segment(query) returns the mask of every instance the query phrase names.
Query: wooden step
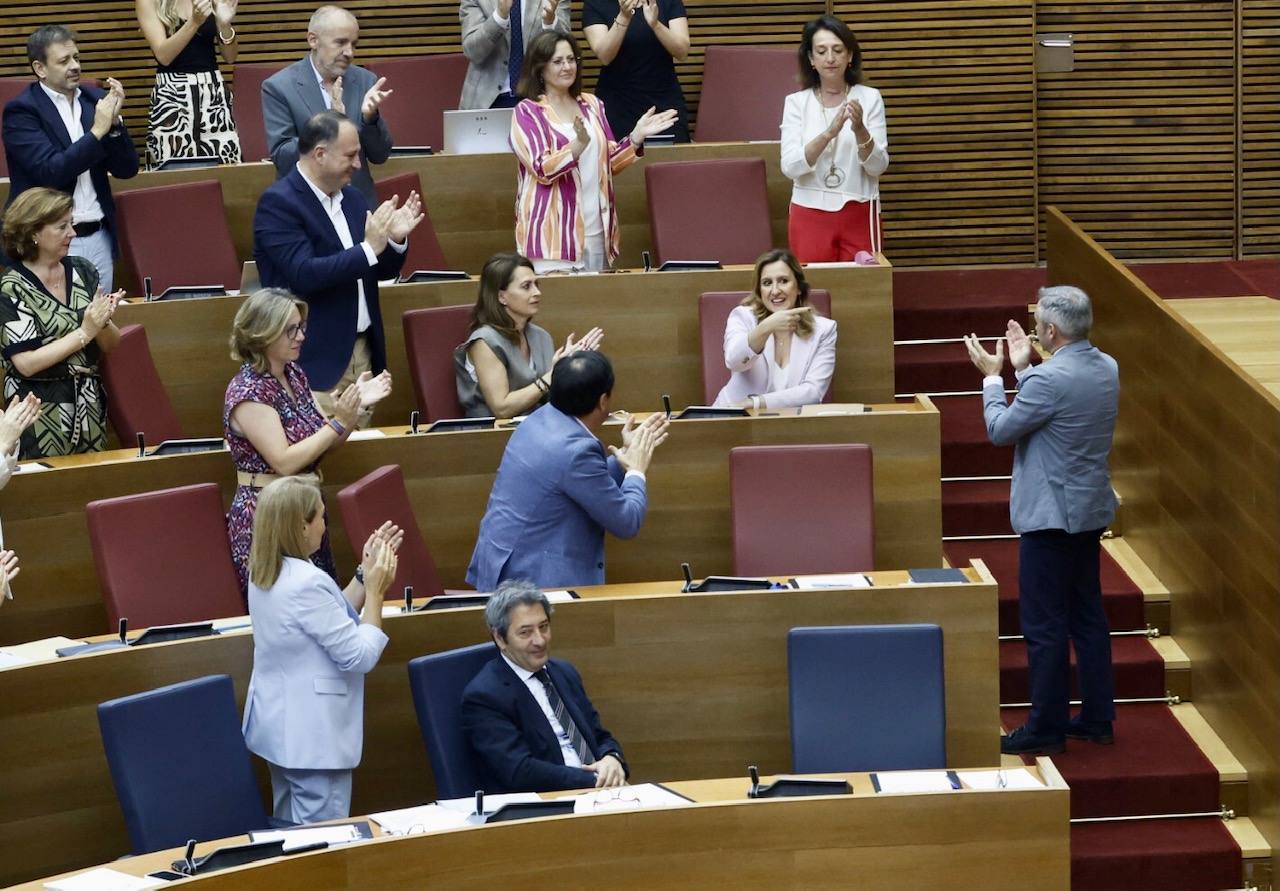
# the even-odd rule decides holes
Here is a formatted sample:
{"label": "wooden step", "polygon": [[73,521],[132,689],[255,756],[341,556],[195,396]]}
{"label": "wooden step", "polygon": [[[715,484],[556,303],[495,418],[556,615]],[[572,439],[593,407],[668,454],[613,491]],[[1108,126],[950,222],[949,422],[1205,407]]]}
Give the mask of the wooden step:
{"label": "wooden step", "polygon": [[1239,818],[1248,815],[1248,776],[1244,767],[1190,701],[1170,707],[1174,716],[1192,739],[1218,771],[1220,778],[1222,804],[1235,812]]}

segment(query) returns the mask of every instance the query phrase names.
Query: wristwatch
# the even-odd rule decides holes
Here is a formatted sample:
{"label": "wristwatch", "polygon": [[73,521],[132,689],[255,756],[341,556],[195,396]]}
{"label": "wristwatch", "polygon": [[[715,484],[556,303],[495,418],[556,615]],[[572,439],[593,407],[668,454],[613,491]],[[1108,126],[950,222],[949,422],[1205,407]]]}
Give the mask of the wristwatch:
{"label": "wristwatch", "polygon": [[358,565],[355,571],[355,578],[362,586],[365,582],[363,566],[362,565]]}

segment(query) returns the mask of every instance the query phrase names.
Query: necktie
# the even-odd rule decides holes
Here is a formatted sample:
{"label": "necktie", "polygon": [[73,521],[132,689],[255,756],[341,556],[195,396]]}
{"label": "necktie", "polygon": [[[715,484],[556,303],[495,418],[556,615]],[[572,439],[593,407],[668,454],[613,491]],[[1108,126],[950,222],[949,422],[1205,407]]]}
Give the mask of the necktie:
{"label": "necktie", "polygon": [[523,34],[522,29],[521,0],[514,0],[510,13],[510,48],[508,68],[510,89],[512,94],[516,93],[520,78],[523,60]]}
{"label": "necktie", "polygon": [[544,666],[536,675],[544,687],[551,709],[557,720],[566,733],[581,762],[585,765],[593,762],[592,754],[580,730],[567,710],[552,681],[548,672]]}

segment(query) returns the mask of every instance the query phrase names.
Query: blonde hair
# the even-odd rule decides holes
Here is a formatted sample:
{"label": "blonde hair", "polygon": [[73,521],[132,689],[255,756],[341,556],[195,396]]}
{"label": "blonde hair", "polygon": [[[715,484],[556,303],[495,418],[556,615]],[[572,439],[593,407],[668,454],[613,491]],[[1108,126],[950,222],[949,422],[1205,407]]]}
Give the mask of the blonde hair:
{"label": "blonde hair", "polygon": [[253,535],[249,559],[249,578],[252,583],[265,590],[271,588],[277,580],[285,556],[309,559],[303,525],[312,522],[322,507],[322,499],[317,477],[310,474],[284,477],[272,482],[261,490],[254,518]]}
{"label": "blonde hair", "polygon": [[170,36],[180,28],[184,20],[180,16],[177,10],[177,0],[155,0],[155,11],[165,29],[166,36]]}
{"label": "blonde hair", "polygon": [[2,238],[4,250],[12,257],[21,260],[35,260],[39,254],[33,239],[45,226],[55,224],[73,210],[72,197],[67,193],[44,187],[36,187],[23,192],[15,198],[3,216]]}
{"label": "blonde hair", "polygon": [[236,361],[249,364],[256,372],[265,373],[269,371],[269,362],[266,355],[267,348],[284,334],[292,310],[297,307],[302,323],[308,318],[308,305],[284,289],[266,288],[253,293],[241,306],[236,314],[230,339],[230,356]]}

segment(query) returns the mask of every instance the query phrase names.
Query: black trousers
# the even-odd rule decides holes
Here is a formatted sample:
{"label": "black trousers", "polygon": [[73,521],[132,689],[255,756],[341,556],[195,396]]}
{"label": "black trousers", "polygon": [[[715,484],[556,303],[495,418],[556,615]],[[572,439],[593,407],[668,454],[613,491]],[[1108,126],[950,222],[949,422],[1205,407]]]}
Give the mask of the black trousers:
{"label": "black trousers", "polygon": [[1041,530],[1020,535],[1019,602],[1022,629],[1026,642],[1030,674],[1031,710],[1027,727],[1037,735],[1061,735],[1069,722],[1070,679],[1069,642],[1075,650],[1082,704],[1081,718],[1089,722],[1114,720],[1114,687],[1108,622],[1102,607],[1100,576],[1100,530],[1072,534],[1061,530]]}

